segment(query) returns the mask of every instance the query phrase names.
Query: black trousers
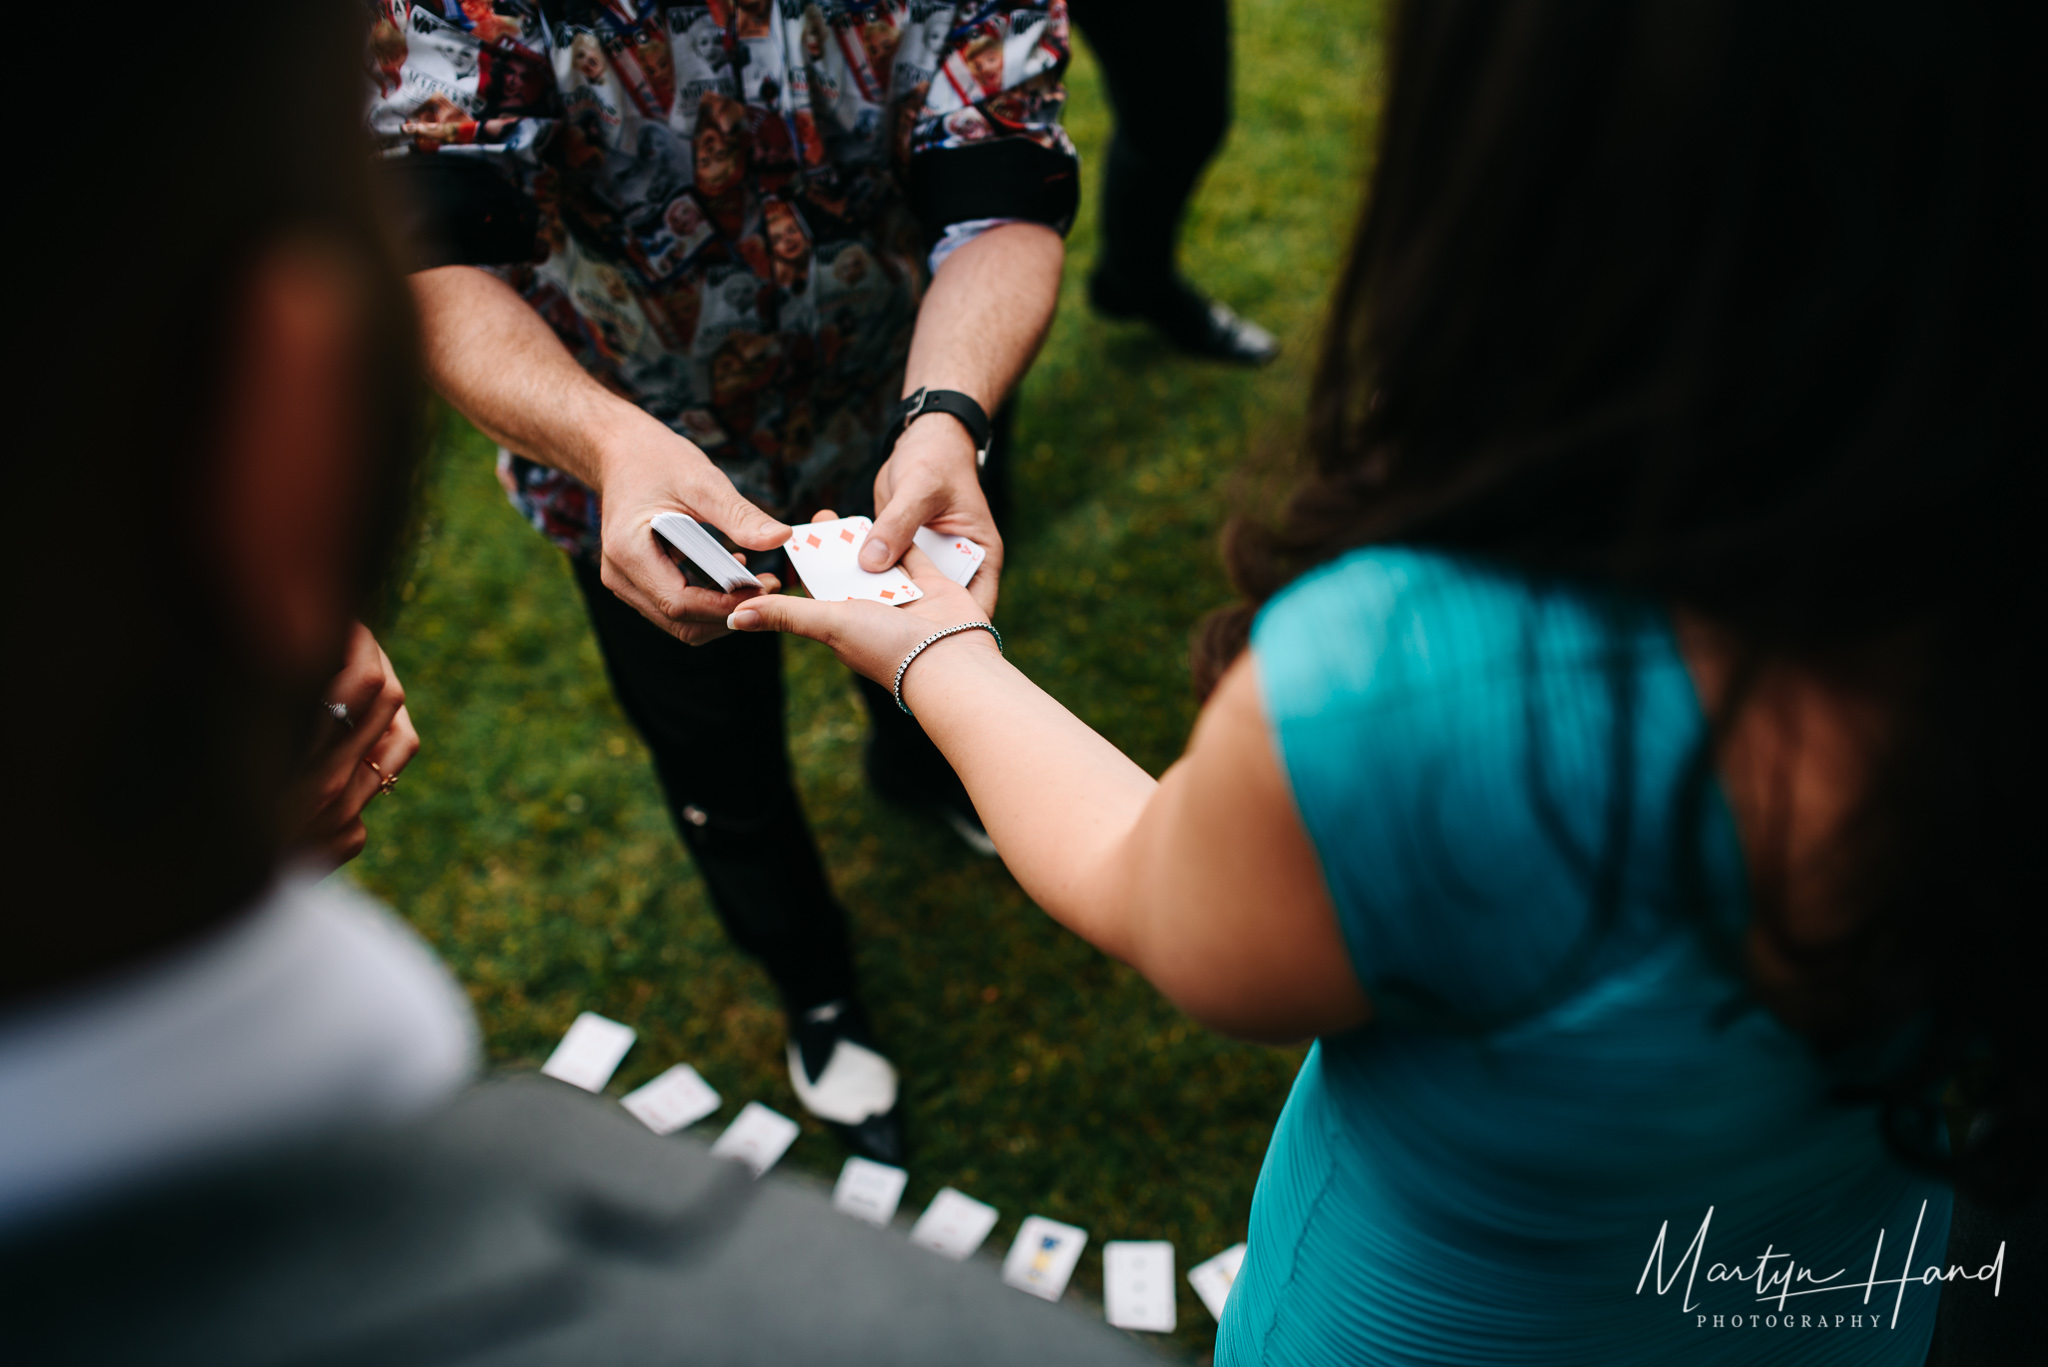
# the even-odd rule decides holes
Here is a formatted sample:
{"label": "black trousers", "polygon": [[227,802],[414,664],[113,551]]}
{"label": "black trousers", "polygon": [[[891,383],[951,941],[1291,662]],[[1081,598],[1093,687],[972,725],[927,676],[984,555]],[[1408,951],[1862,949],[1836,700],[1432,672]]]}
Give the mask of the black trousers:
{"label": "black trousers", "polygon": [[[737,633],[700,646],[685,645],[647,621],[603,586],[596,566],[580,558],[571,562],[616,698],[648,747],[677,831],[697,864],[715,912],[735,945],[762,963],[792,1013],[858,992],[847,915],[832,892],[794,785],[787,746],[780,635]],[[964,792],[949,765],[916,722],[897,707],[888,689],[859,678],[872,723],[869,775],[890,796],[902,801],[948,789]],[[1010,408],[1006,404],[992,419],[993,436],[982,483],[1000,526],[1007,520]]]}
{"label": "black trousers", "polygon": [[1071,0],[1070,13],[1099,60],[1117,122],[1106,165],[1100,214],[1101,268],[1138,290],[1163,287],[1172,280],[1176,236],[1184,209],[1200,173],[1220,145],[1230,121],[1230,41],[1228,0]]}

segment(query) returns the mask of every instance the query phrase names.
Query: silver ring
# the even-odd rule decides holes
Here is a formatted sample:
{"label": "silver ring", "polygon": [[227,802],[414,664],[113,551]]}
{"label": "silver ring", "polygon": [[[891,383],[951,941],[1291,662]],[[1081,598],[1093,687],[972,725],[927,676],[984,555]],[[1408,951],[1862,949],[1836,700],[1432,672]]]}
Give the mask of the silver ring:
{"label": "silver ring", "polygon": [[350,716],[347,704],[330,702],[323,704],[333,720],[347,728],[353,731],[355,723]]}

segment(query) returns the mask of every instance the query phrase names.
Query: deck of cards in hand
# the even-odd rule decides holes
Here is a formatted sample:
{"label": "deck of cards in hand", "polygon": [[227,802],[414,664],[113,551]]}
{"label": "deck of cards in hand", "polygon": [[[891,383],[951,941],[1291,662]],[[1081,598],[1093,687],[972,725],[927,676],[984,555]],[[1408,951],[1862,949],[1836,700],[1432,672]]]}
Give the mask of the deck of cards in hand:
{"label": "deck of cards in hand", "polygon": [[762,587],[760,580],[751,573],[696,520],[683,513],[669,512],[656,515],[651,522],[652,530],[686,556],[726,593],[743,586]]}

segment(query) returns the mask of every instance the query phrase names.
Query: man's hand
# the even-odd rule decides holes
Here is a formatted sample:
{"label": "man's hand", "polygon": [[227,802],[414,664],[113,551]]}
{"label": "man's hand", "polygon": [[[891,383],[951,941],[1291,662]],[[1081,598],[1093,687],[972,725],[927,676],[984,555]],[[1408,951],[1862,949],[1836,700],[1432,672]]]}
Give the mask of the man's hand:
{"label": "man's hand", "polygon": [[904,557],[918,528],[927,525],[944,534],[963,536],[985,547],[987,555],[968,588],[985,616],[994,613],[1004,550],[980,484],[973,441],[964,425],[947,414],[933,412],[911,422],[875,481],[876,519],[861,551],[861,567],[874,571],[884,571]]}
{"label": "man's hand", "polygon": [[587,374],[533,308],[499,278],[469,266],[445,266],[411,275],[429,377],[438,390],[485,433],[506,448],[576,477],[600,494],[602,583],[657,626],[691,645],[725,634],[724,619],[744,597],[690,586],[651,530],[651,519],[660,512],[681,511],[715,528],[741,547],[762,551],[785,543],[789,529],[746,502],[699,448]]}
{"label": "man's hand", "polygon": [[[601,499],[601,578],[606,587],[652,622],[687,644],[699,645],[729,633],[725,622],[740,602],[763,591],[744,587],[733,593],[692,586],[650,524],[658,513],[680,511],[720,531],[740,547],[765,551],[786,543],[790,529],[751,505],[697,446],[648,418],[604,455],[598,481]],[[773,575],[761,576],[767,593],[781,587]]]}
{"label": "man's hand", "polygon": [[285,842],[289,850],[335,868],[359,855],[368,840],[362,814],[387,778],[395,778],[419,751],[419,739],[404,706],[404,690],[389,659],[368,630],[358,623],[353,629],[343,667],[327,686],[323,700],[346,709],[346,720],[323,720],[318,736],[285,800]]}

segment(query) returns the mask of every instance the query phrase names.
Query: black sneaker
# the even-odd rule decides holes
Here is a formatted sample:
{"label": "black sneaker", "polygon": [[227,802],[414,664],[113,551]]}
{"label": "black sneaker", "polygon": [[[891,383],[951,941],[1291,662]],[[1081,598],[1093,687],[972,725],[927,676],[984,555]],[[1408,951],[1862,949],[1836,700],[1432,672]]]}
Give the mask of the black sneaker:
{"label": "black sneaker", "polygon": [[950,768],[943,768],[939,776],[922,779],[879,761],[875,739],[871,733],[865,751],[864,766],[870,786],[884,800],[900,808],[939,818],[972,850],[983,857],[998,857],[997,847],[987,833],[962,784]]}
{"label": "black sneaker", "polygon": [[1089,278],[1089,303],[1097,313],[1114,320],[1147,322],[1178,348],[1196,356],[1243,365],[1263,365],[1275,359],[1280,344],[1269,332],[1239,315],[1219,301],[1207,298],[1176,274],[1161,288],[1141,290],[1126,285],[1120,278],[1100,269]]}
{"label": "black sneaker", "polygon": [[803,1107],[828,1125],[852,1153],[870,1160],[899,1167],[904,1165],[903,1110],[895,1067],[874,1048],[864,1010],[856,1003],[842,997],[794,1016],[786,1052],[792,1085]]}

